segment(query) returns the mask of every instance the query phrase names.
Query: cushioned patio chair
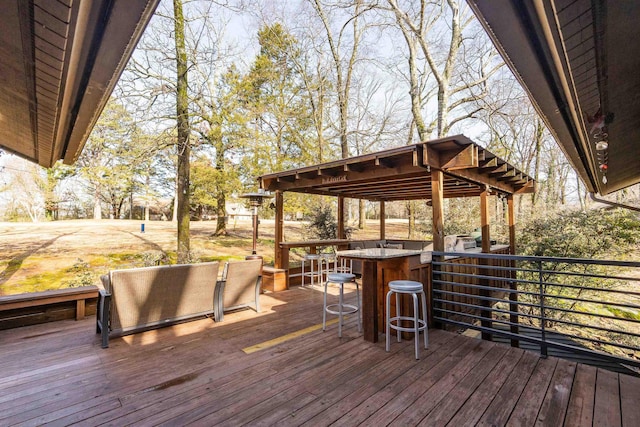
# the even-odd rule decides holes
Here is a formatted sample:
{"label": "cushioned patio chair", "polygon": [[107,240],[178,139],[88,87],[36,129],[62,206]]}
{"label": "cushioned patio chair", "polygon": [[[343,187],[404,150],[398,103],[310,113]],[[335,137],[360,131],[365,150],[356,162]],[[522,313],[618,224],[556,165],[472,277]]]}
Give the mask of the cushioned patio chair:
{"label": "cushioned patio chair", "polygon": [[102,334],[102,348],[108,347],[109,336],[127,335],[140,331],[169,325],[191,319],[203,318],[214,311],[214,293],[216,286],[219,265],[218,261],[194,264],[174,265],[114,270],[101,277],[102,285],[99,289],[99,298],[97,310],[97,325],[96,332]]}
{"label": "cushioned patio chair", "polygon": [[214,317],[217,322],[222,321],[224,316],[224,312],[240,308],[249,307],[254,308],[256,312],[260,312],[259,297],[261,292],[262,272],[262,259],[256,259],[254,260],[239,261],[227,262],[224,268],[222,280],[217,283],[214,295]]}

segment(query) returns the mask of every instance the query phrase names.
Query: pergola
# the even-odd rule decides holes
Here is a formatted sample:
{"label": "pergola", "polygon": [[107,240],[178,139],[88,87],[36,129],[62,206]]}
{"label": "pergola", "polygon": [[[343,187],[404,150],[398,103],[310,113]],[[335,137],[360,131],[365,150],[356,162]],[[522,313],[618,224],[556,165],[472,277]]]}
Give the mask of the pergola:
{"label": "pergola", "polygon": [[[507,198],[511,253],[515,252],[515,221],[513,195],[535,192],[535,183],[532,178],[463,135],[457,135],[331,162],[259,176],[260,187],[275,194],[276,206],[276,226],[275,241],[276,249],[283,241],[283,193],[287,191],[338,197],[338,239],[344,239],[344,198],[362,199],[380,202],[380,238],[384,239],[385,202],[401,200],[430,200],[433,211],[433,244],[436,251],[444,250],[443,200],[447,198],[470,197],[481,197],[482,252],[490,252],[488,195],[501,195]],[[276,250],[275,267],[279,268],[282,261],[278,250]]]}

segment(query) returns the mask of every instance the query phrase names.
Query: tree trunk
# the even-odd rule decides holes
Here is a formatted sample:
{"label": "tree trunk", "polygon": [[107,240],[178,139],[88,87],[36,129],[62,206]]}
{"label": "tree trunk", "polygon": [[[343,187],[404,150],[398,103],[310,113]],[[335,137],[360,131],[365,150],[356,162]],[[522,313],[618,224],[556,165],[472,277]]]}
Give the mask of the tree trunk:
{"label": "tree trunk", "polygon": [[365,228],[366,218],[365,206],[365,202],[363,199],[359,199],[359,215],[358,228],[362,230]]}
{"label": "tree trunk", "polygon": [[226,197],[224,192],[219,192],[217,196],[217,209],[216,207],[217,215],[217,222],[215,234],[216,236],[223,235],[227,235],[226,224]]}
{"label": "tree trunk", "polygon": [[190,225],[189,206],[190,196],[189,192],[190,174],[190,157],[189,128],[187,84],[187,61],[185,45],[185,38],[184,19],[182,7],[182,0],[174,0],[175,34],[175,39],[177,74],[176,106],[177,110],[177,183],[177,260],[179,264],[190,262]]}
{"label": "tree trunk", "polygon": [[[542,122],[538,119],[536,119],[536,133],[535,142],[534,175],[534,181],[539,182],[540,169],[541,159],[541,155],[542,141],[544,129]],[[532,215],[535,211],[536,206],[538,199],[537,192],[533,192],[531,197],[532,207],[531,205]]]}
{"label": "tree trunk", "polygon": [[101,220],[102,218],[101,206],[98,192],[96,189],[96,192],[94,196],[94,201],[93,216],[94,220]]}
{"label": "tree trunk", "polygon": [[216,204],[217,222],[215,234],[217,236],[227,234],[226,227],[226,188],[220,177],[224,177],[225,159],[225,148],[221,132],[219,136],[214,138],[214,145],[216,150],[215,163],[215,167],[218,173],[218,182],[216,186]]}
{"label": "tree trunk", "polygon": [[176,182],[176,189],[174,197],[173,205],[172,218],[172,222],[177,222],[178,201],[178,199],[177,180]]}
{"label": "tree trunk", "polygon": [[409,201],[408,203],[407,201],[408,221],[408,239],[415,239],[415,230],[416,224],[415,213],[416,209],[415,202],[413,201]]}

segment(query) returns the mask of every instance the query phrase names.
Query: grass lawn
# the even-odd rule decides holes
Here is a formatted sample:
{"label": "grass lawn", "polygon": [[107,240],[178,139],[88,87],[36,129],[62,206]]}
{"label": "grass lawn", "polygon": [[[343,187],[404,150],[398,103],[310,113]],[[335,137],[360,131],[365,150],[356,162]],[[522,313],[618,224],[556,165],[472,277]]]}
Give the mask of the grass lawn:
{"label": "grass lawn", "polygon": [[[99,282],[99,276],[112,269],[137,267],[154,264],[158,260],[164,263],[176,263],[176,225],[170,222],[156,221],[145,222],[145,233],[140,232],[142,221],[130,220],[66,220],[40,223],[0,223],[0,295],[6,295],[93,284]],[[217,237],[213,235],[216,225],[215,221],[193,221],[191,225],[191,246],[194,259],[202,261],[240,259],[251,253],[252,241],[251,221],[232,222],[228,226],[228,235]],[[274,220],[261,220],[259,230],[258,253],[264,257],[266,263],[272,262],[274,257]],[[285,241],[306,240],[312,238],[308,233],[308,223],[293,221],[285,223]],[[387,222],[386,237],[407,237],[407,221],[395,220]],[[356,230],[351,238],[379,238],[378,221],[369,221],[364,230]]]}

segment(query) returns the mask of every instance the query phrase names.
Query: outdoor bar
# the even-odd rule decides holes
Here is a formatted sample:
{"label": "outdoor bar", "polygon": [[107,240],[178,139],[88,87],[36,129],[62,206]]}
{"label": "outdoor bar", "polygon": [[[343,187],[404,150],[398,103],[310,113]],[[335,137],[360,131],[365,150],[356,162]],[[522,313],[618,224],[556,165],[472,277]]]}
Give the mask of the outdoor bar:
{"label": "outdoor bar", "polygon": [[[422,282],[428,296],[431,289],[431,252],[454,251],[461,253],[456,257],[449,257],[454,272],[456,263],[466,264],[464,253],[491,253],[516,254],[514,195],[535,192],[535,183],[532,178],[463,135],[457,135],[322,164],[265,175],[259,178],[260,188],[275,194],[276,223],[274,268],[285,270],[287,286],[297,284],[289,264],[289,249],[296,247],[307,247],[311,253],[324,246],[337,246],[339,256],[358,263],[363,285],[362,303],[364,339],[375,343],[384,324],[384,298],[389,281],[407,279]],[[338,197],[338,240],[327,241],[287,242],[284,237],[284,192],[295,192]],[[430,200],[433,212],[433,242],[399,241],[387,241],[385,234],[385,201]],[[481,247],[454,247],[456,242],[449,241],[444,233],[443,200],[447,198],[480,197]],[[362,199],[380,202],[380,240],[358,242],[345,239],[344,202],[346,198]],[[492,245],[490,231],[489,196],[506,197],[508,209],[509,243],[504,245]]]}

